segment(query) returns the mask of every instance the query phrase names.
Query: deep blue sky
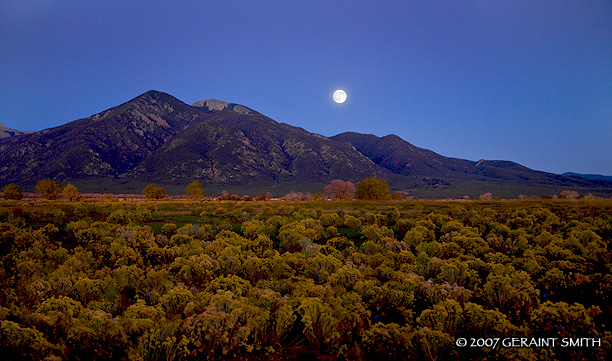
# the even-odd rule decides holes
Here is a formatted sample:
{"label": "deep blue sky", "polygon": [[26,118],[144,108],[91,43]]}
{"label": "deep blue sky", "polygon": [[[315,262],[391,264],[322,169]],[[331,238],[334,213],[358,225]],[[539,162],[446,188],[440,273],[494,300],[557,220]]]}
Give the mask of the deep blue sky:
{"label": "deep blue sky", "polygon": [[[328,136],[349,130],[382,136],[393,133],[414,144],[447,156],[473,160],[490,159],[512,160],[534,169],[560,173],[568,171],[612,175],[612,1],[469,0],[377,1],[339,0],[278,1],[256,0],[162,1],[68,0],[0,0],[0,123],[21,130],[39,130],[86,117],[126,101],[150,89],[164,91],[189,104],[202,99],[213,98],[244,104],[274,119]],[[332,93],[337,87],[347,90],[348,100],[341,106],[332,102]]]}

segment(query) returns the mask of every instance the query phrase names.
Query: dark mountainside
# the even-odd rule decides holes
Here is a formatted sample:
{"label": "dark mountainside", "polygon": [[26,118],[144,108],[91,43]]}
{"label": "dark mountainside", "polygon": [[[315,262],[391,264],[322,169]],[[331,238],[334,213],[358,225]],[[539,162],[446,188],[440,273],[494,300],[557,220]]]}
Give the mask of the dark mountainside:
{"label": "dark mountainside", "polygon": [[137,165],[190,123],[203,120],[204,114],[166,94],[150,91],[128,102],[87,118],[77,120],[61,126],[44,130],[33,134],[5,139],[0,142],[0,168],[2,172],[0,183],[14,182],[18,184],[30,185],[39,179],[50,178],[60,181],[67,180],[83,180],[93,178],[117,178]]}
{"label": "dark mountainside", "polygon": [[387,172],[382,170],[347,144],[332,141],[322,136],[310,133],[300,128],[278,123],[260,114],[241,114],[229,109],[224,109],[211,115],[206,121],[195,124],[183,130],[150,157],[125,175],[129,178],[148,178],[164,183],[188,183],[195,180],[205,183],[246,185],[263,184],[273,185],[288,182],[322,183],[341,178],[357,181],[371,175],[385,176]]}
{"label": "dark mountainside", "polygon": [[473,167],[473,162],[465,160],[445,157],[431,151],[417,147],[392,134],[384,137],[378,137],[374,135],[346,132],[329,138],[338,141],[348,143],[377,164],[395,173],[405,175],[431,179],[452,177],[457,178],[467,178],[461,174],[467,175]]}
{"label": "dark mountainside", "polygon": [[562,174],[563,176],[570,177],[574,177],[586,179],[595,180],[612,181],[612,176],[608,176],[597,174],[580,174],[571,172],[567,172]]}
{"label": "dark mountainside", "polygon": [[387,179],[393,189],[421,197],[474,197],[486,192],[505,197],[515,197],[519,195],[551,195],[567,189],[604,196],[612,195],[612,182],[575,176],[569,177],[531,170],[513,162],[482,160],[478,162],[445,157],[428,150],[419,148],[394,135],[383,137],[353,133],[345,133],[329,138],[286,124],[277,122],[245,106],[211,99],[200,101],[190,106],[165,93],[149,91],[123,104],[89,117],[35,133],[0,139],[0,187],[10,182],[32,189],[37,180],[47,178],[76,184],[82,191],[140,193],[145,184],[152,182],[164,186],[172,193],[181,193],[183,188],[192,181],[201,181],[208,192],[217,192],[224,188],[242,194],[272,193],[282,195],[291,190],[317,192],[335,178],[357,182],[371,175]]}
{"label": "dark mountainside", "polygon": [[545,189],[555,189],[559,187],[587,189],[593,187],[609,188],[604,193],[609,193],[611,184],[604,179],[588,179],[584,177],[570,177],[532,170],[514,162],[494,160],[482,160],[475,162],[467,160],[445,157],[431,151],[417,147],[395,135],[380,137],[350,132],[346,132],[329,138],[348,143],[377,164],[395,173],[424,180],[430,185],[429,190],[435,189],[439,192],[444,192],[451,189],[465,189],[467,194],[472,194],[475,189],[488,189],[498,194],[504,194],[511,189],[524,189],[523,194],[552,194]]}

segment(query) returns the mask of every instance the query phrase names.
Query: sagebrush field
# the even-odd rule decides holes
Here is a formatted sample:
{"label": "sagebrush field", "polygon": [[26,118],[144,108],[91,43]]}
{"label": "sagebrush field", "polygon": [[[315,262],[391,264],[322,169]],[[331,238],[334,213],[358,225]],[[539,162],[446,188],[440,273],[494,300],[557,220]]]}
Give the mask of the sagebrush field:
{"label": "sagebrush field", "polygon": [[[612,359],[612,200],[531,200],[509,201],[392,201],[384,202],[192,201],[72,202],[28,200],[0,202],[0,352],[5,360],[152,360],[251,359],[264,360],[309,359],[386,360],[553,360]],[[505,338],[584,338],[599,340],[600,344],[562,347],[457,347],[456,339]]]}

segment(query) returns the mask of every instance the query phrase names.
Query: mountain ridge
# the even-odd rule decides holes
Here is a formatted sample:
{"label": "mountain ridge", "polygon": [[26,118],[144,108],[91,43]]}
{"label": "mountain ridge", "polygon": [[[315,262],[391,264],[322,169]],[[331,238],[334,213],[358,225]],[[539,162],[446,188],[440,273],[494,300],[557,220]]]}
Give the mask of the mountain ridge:
{"label": "mountain ridge", "polygon": [[124,190],[129,183],[132,191],[144,182],[154,182],[179,188],[193,181],[200,181],[210,188],[234,187],[248,192],[255,189],[319,191],[334,178],[356,182],[371,176],[385,178],[395,190],[422,196],[455,197],[466,195],[474,196],[489,191],[508,196],[523,194],[551,194],[567,187],[604,195],[612,193],[612,181],[566,176],[532,170],[514,162],[490,160],[472,161],[442,156],[430,150],[417,147],[393,134],[382,137],[350,132],[327,137],[287,124],[277,122],[244,105],[211,99],[206,99],[189,105],[166,93],[150,90],[124,103],[93,115],[35,133],[0,139],[0,186],[11,182],[31,186],[39,179],[48,178],[87,185],[94,191],[102,184],[107,184],[106,190]]}
{"label": "mountain ridge", "polygon": [[116,177],[149,155],[167,139],[190,122],[204,114],[166,94],[150,91],[122,104],[89,117],[20,137],[7,138],[0,142],[0,167],[2,171],[1,182],[17,182],[24,179],[52,178],[57,180],[86,178],[102,176],[109,177]]}
{"label": "mountain ridge", "polygon": [[612,176],[608,176],[599,174],[583,174],[571,172],[566,172],[562,174],[561,175],[569,177],[575,177],[592,180],[611,181],[612,181]]}
{"label": "mountain ridge", "polygon": [[21,135],[35,133],[32,131],[23,131],[10,128],[2,124],[0,124],[0,139],[5,138],[17,136]]}
{"label": "mountain ridge", "polygon": [[205,99],[192,104],[192,107],[200,108],[207,112],[212,113],[224,110],[229,109],[238,113],[243,114],[259,114],[259,113],[243,105],[223,101],[214,99]]}

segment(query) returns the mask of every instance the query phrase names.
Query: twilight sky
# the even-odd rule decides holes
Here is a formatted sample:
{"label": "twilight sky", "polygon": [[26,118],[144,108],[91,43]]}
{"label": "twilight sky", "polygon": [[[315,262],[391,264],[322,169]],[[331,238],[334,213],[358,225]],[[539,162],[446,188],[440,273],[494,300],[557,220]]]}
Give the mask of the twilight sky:
{"label": "twilight sky", "polygon": [[[109,0],[0,0],[0,123],[21,130],[41,130],[94,114],[154,89],[168,93],[189,104],[202,99],[213,98],[246,105],[274,119],[328,136],[347,131],[385,135],[393,133],[414,144],[446,156],[475,160],[484,159],[512,160],[533,169],[559,173],[568,171],[612,175],[612,0],[441,0],[403,1],[318,0],[298,1],[276,0],[141,1]],[[334,104],[331,93],[340,87],[349,94],[346,103]]]}

